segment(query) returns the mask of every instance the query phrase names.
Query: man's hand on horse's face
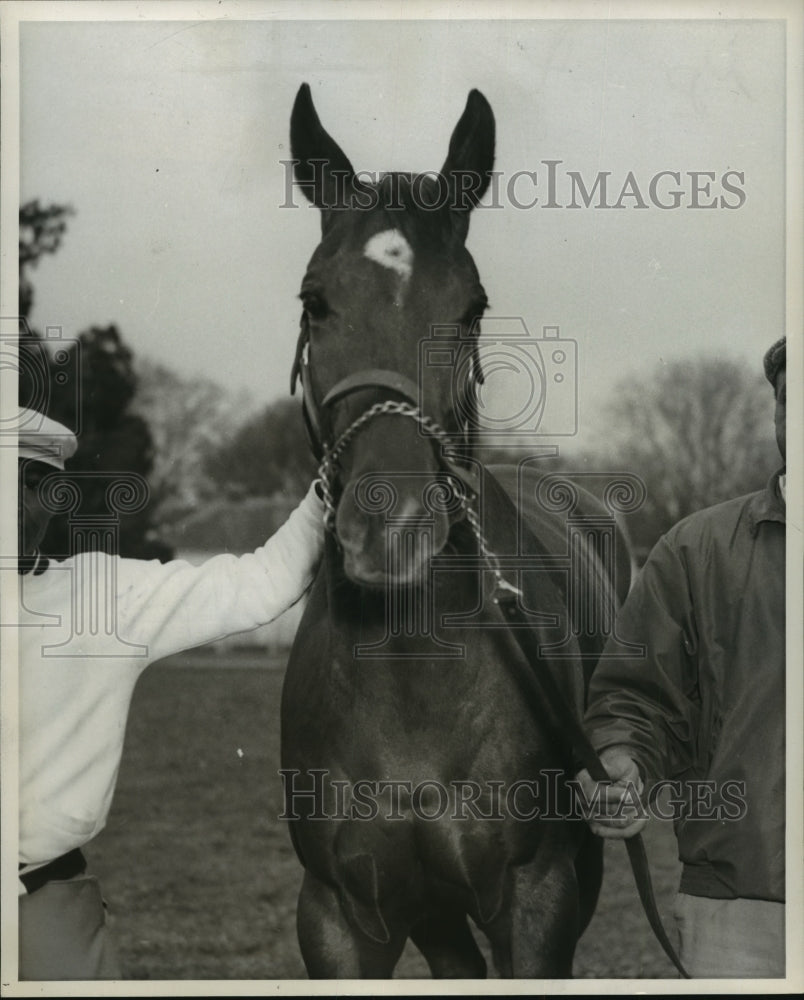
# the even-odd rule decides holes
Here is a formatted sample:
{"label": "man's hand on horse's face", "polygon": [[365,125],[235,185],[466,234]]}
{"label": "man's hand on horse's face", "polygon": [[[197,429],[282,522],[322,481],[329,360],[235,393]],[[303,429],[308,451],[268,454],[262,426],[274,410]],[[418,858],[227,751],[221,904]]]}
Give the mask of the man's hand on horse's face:
{"label": "man's hand on horse's face", "polygon": [[618,747],[609,747],[601,753],[601,761],[610,777],[610,782],[595,782],[586,769],[579,772],[576,778],[591,809],[587,818],[591,831],[599,836],[611,839],[626,839],[640,832],[646,825],[648,818],[641,803],[641,797],[644,787],[637,765],[627,751]]}

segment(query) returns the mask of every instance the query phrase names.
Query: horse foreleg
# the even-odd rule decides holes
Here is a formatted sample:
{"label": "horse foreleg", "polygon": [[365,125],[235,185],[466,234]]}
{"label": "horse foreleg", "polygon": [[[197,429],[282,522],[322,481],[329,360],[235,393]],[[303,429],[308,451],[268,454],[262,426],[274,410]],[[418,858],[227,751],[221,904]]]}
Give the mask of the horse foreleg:
{"label": "horse foreleg", "polygon": [[435,910],[411,929],[410,936],[426,960],[434,978],[484,978],[486,974],[486,964],[469,927],[465,914],[461,911],[453,908]]}
{"label": "horse foreleg", "polygon": [[334,888],[318,879],[308,871],[304,877],[297,908],[297,928],[300,947],[307,972],[311,979],[327,978],[334,979],[389,978],[399,958],[405,943],[404,934],[392,934],[388,944],[381,944],[370,940],[350,925],[342,910],[337,892]]}
{"label": "horse foreleg", "polygon": [[579,934],[579,898],[577,878],[573,860],[565,851],[540,851],[533,861],[516,869],[514,873],[511,915],[511,950],[512,976],[516,978],[571,978],[575,947]]}
{"label": "horse foreleg", "polygon": [[543,848],[532,861],[512,869],[509,905],[491,924],[482,927],[492,946],[495,964],[502,978],[571,978],[573,956],[579,932],[579,911],[578,884],[572,857],[562,850]]}

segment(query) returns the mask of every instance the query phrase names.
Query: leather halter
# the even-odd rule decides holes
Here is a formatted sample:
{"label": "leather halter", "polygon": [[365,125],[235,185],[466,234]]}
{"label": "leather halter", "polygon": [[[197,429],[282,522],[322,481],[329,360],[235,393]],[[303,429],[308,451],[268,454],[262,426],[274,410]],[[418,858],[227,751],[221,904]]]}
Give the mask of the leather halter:
{"label": "leather halter", "polygon": [[382,369],[369,369],[350,374],[338,382],[325,396],[322,402],[322,407],[327,407],[349,394],[355,391],[369,387],[378,387],[390,389],[402,395],[409,401],[415,404],[418,393],[418,388],[412,380],[402,374]]}
{"label": "leather halter", "polygon": [[377,407],[378,412],[402,413],[415,419],[424,433],[442,444],[440,460],[445,469],[460,480],[471,493],[477,493],[478,483],[474,469],[461,459],[467,457],[471,449],[465,434],[457,441],[435,421],[422,413],[418,406],[419,386],[405,375],[385,369],[373,368],[351,373],[336,383],[326,394],[319,405],[315,398],[309,364],[309,341],[302,331],[291,378],[291,391],[295,389],[296,378],[301,381],[303,394],[303,414],[310,444],[314,454],[321,464],[322,477],[332,474],[332,465],[338,454],[340,444],[352,436],[357,429],[372,416],[373,407],[365,411],[335,441],[330,416],[332,406],[349,395],[365,389],[387,389],[400,396],[406,405],[395,407],[393,399]]}

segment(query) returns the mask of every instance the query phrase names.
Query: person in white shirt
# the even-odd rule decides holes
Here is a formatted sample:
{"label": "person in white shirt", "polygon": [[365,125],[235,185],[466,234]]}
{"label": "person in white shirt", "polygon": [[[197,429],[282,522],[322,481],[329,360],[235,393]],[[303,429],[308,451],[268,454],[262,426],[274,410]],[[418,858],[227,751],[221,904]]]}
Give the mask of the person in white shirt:
{"label": "person in white shirt", "polygon": [[19,941],[19,978],[27,980],[121,979],[97,878],[87,873],[81,848],[103,830],[115,790],[131,698],[138,677],[150,663],[176,652],[269,623],[300,599],[312,581],[323,546],[323,505],[313,486],[285,523],[259,550],[241,557],[219,554],[198,567],[179,560],[166,563],[129,559],[101,552],[83,551],[62,562],[47,562],[38,551],[52,513],[43,505],[39,484],[73,454],[78,442],[67,428],[31,410],[22,411],[19,436]]}

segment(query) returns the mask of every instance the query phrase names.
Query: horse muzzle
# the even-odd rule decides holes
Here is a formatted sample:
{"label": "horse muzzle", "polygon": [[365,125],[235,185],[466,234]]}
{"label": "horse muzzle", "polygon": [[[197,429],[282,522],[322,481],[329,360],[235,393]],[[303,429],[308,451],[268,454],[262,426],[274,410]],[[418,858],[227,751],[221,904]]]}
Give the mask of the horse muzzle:
{"label": "horse muzzle", "polygon": [[418,584],[426,578],[431,559],[444,549],[449,533],[451,491],[445,483],[432,475],[373,473],[346,484],[337,509],[335,524],[336,534],[342,549],[344,570],[348,578],[357,585],[377,589]]}

